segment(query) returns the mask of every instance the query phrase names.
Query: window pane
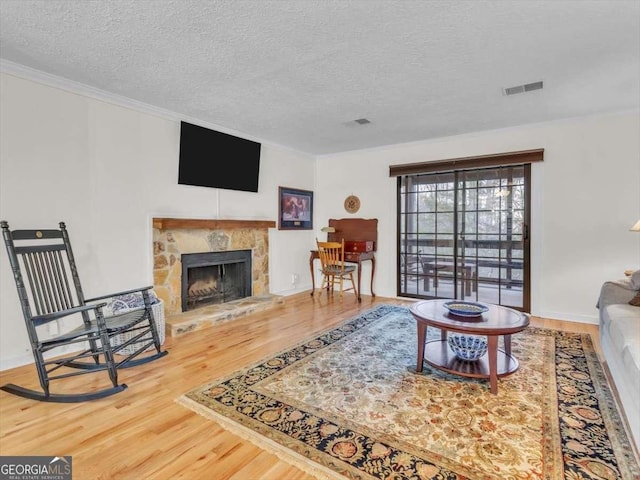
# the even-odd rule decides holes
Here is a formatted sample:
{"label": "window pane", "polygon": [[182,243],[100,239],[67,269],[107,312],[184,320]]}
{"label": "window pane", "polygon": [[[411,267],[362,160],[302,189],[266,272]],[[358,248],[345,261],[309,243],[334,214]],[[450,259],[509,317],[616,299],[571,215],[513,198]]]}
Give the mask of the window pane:
{"label": "window pane", "polygon": [[474,211],[470,212],[465,212],[463,217],[464,221],[464,224],[460,226],[462,231],[467,232],[476,232],[476,225],[478,217],[477,213]]}
{"label": "window pane", "polygon": [[438,191],[436,199],[437,204],[436,205],[437,211],[442,212],[453,212],[454,208],[454,191]]}
{"label": "window pane", "polygon": [[437,220],[436,225],[438,234],[449,234],[453,235],[454,231],[454,213],[438,213],[437,216]]}
{"label": "window pane", "polygon": [[418,193],[406,193],[402,199],[401,212],[417,212],[418,197]]}
{"label": "window pane", "polygon": [[465,210],[473,210],[477,209],[477,199],[478,193],[477,189],[471,189],[467,188],[462,190],[461,189],[460,200],[460,204],[459,208],[464,211]]}
{"label": "window pane", "polygon": [[429,232],[434,233],[436,230],[436,213],[426,213],[424,214],[418,214],[418,226],[417,230],[420,232]]}
{"label": "window pane", "polygon": [[432,212],[436,211],[436,195],[435,191],[427,191],[425,192],[420,192],[419,197],[419,210],[422,212]]}

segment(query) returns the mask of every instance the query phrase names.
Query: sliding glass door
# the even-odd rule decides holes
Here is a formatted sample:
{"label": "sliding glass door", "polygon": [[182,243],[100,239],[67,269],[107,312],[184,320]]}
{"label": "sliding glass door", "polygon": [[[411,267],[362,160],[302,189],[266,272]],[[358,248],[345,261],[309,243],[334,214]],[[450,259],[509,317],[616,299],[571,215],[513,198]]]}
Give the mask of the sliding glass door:
{"label": "sliding glass door", "polygon": [[529,283],[529,248],[528,235],[529,213],[529,186],[530,164],[438,173],[398,176],[398,295],[419,298],[446,298],[493,303],[528,311],[530,306]]}

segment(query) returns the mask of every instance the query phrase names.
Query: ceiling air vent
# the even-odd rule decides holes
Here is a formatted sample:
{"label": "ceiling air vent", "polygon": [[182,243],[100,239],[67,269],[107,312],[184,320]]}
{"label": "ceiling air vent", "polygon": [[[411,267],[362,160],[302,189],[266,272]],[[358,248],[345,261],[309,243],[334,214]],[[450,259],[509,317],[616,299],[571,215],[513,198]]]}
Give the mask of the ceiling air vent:
{"label": "ceiling air vent", "polygon": [[531,83],[517,86],[505,88],[503,90],[505,95],[513,95],[527,92],[542,89],[543,87],[543,81],[540,81]]}

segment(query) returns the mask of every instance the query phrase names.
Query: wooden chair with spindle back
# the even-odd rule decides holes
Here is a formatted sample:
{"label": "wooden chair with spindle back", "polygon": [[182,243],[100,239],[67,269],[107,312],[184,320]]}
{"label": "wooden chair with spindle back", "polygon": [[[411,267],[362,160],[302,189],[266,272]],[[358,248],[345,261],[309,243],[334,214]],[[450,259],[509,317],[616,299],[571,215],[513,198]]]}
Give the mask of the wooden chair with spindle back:
{"label": "wooden chair with spindle back", "polygon": [[[344,291],[353,290],[357,301],[358,295],[357,290],[353,274],[356,268],[355,265],[345,265],[344,244],[344,239],[340,242],[321,242],[316,239],[318,254],[321,261],[321,266],[323,277],[322,285],[319,292],[322,292],[326,286],[328,293],[333,293],[337,279],[339,287],[339,296],[342,301]],[[345,278],[351,282],[352,287],[344,289],[344,283]]]}

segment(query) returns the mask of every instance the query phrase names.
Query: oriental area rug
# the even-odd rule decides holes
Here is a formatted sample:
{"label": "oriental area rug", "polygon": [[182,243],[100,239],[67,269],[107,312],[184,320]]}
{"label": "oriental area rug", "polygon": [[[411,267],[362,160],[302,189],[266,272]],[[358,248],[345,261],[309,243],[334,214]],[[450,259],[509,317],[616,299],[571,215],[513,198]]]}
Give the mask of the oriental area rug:
{"label": "oriental area rug", "polygon": [[[462,378],[425,366],[422,373],[416,374],[416,322],[406,307],[381,305],[339,326],[223,378],[200,387],[179,398],[178,402],[318,478],[384,479],[420,479],[607,480],[640,478],[640,468],[589,336],[531,327],[512,337],[512,351],[521,364],[518,371],[500,380],[497,396],[490,393],[488,380]],[[430,331],[429,338],[439,338],[438,330]]]}

